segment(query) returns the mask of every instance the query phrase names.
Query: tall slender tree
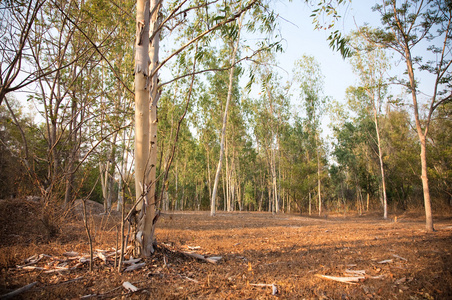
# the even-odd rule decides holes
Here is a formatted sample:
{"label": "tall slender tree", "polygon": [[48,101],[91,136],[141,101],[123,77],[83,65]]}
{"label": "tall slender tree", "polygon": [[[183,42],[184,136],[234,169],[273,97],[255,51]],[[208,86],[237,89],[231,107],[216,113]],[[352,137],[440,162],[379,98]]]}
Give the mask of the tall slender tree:
{"label": "tall slender tree", "polygon": [[371,105],[363,105],[370,108],[372,112],[376,136],[376,143],[378,151],[378,158],[380,167],[381,181],[381,194],[383,210],[383,218],[387,220],[388,214],[388,205],[386,189],[386,184],[380,128],[380,117],[382,105],[387,92],[387,88],[388,84],[385,77],[389,69],[389,61],[383,49],[375,48],[365,40],[360,37],[359,34],[355,34],[351,42],[355,52],[351,59],[354,72],[358,75],[360,80],[358,89],[362,89],[366,97],[360,100]]}
{"label": "tall slender tree", "polygon": [[[415,125],[420,144],[421,173],[426,219],[426,230],[430,232],[434,231],[432,212],[432,202],[430,196],[428,177],[427,147],[429,130],[433,114],[437,107],[452,99],[451,86],[452,73],[450,68],[452,60],[451,44],[452,34],[452,7],[448,1],[437,0],[427,1],[402,1],[390,0],[377,5],[373,8],[381,14],[382,29],[374,30],[365,27],[360,29],[361,34],[366,37],[368,41],[376,45],[389,48],[400,54],[405,63],[408,80],[402,80],[411,95],[413,106]],[[422,120],[421,113],[422,101],[419,95],[419,84],[415,76],[423,71],[431,72],[434,79],[427,105],[426,119]],[[431,43],[427,48],[436,59],[425,61],[419,56],[414,56],[424,41]]]}
{"label": "tall slender tree", "polygon": [[321,155],[321,142],[320,137],[321,129],[321,125],[320,121],[328,98],[323,95],[324,76],[322,75],[319,63],[315,61],[314,57],[307,56],[303,56],[300,60],[296,61],[296,68],[294,72],[295,81],[299,84],[301,101],[305,111],[308,129],[314,143],[314,148],[317,164],[317,186],[318,212],[320,216],[322,212],[322,198],[321,183],[323,170]]}

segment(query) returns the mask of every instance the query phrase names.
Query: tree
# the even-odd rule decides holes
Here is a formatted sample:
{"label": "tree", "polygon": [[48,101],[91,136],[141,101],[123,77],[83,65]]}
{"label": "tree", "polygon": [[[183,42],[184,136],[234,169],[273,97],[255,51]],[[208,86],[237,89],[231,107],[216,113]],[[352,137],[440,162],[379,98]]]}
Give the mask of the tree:
{"label": "tree", "polygon": [[388,204],[386,189],[386,183],[383,159],[382,144],[380,135],[380,117],[382,105],[387,91],[387,85],[385,75],[389,68],[389,62],[383,49],[374,48],[364,39],[360,38],[359,34],[354,34],[351,42],[352,46],[355,50],[354,54],[351,58],[351,62],[354,72],[358,75],[360,80],[358,89],[362,89],[365,95],[357,101],[365,101],[364,106],[370,108],[373,114],[373,121],[375,126],[376,140],[375,142],[377,146],[381,178],[381,189],[383,212],[383,218],[387,220],[388,214],[387,208]]}
{"label": "tree", "polygon": [[300,93],[300,97],[305,110],[306,117],[309,133],[313,139],[315,152],[317,163],[317,188],[318,206],[319,216],[322,212],[322,204],[321,179],[322,175],[321,152],[321,142],[320,138],[321,126],[320,122],[322,113],[328,100],[328,98],[323,95],[323,76],[321,72],[320,65],[315,61],[314,57],[304,56],[295,62],[296,68],[294,71],[294,79],[299,85]]}
{"label": "tree", "polygon": [[[153,246],[154,240],[153,235],[158,213],[156,209],[157,201],[155,190],[156,183],[157,147],[157,130],[158,126],[157,109],[160,93],[158,77],[158,71],[170,60],[212,32],[238,19],[242,14],[258,4],[258,0],[253,0],[239,7],[238,11],[232,12],[230,4],[224,3],[225,7],[221,8],[218,15],[211,16],[207,22],[208,26],[206,30],[187,41],[163,60],[159,61],[159,45],[162,29],[168,21],[174,19],[185,20],[187,14],[193,11],[211,9],[209,3],[196,4],[188,3],[188,7],[184,7],[185,2],[168,5],[169,10],[165,19],[163,17],[161,1],[150,1],[139,0],[137,4],[136,33],[135,93],[136,109],[135,117],[136,151],[135,163],[136,201],[136,210],[133,214],[136,228],[135,235],[137,254],[141,256],[149,256],[154,250]],[[185,23],[179,21],[176,26]],[[146,110],[150,108],[150,113]]]}
{"label": "tree", "polygon": [[[370,42],[376,45],[389,48],[400,54],[406,65],[408,81],[402,81],[411,95],[416,129],[420,144],[421,171],[426,219],[426,230],[430,232],[434,231],[432,212],[432,205],[430,195],[428,179],[427,144],[427,138],[434,111],[442,104],[452,100],[451,83],[452,76],[450,66],[452,62],[451,42],[452,36],[452,7],[449,1],[436,0],[428,1],[404,1],[398,4],[396,0],[390,0],[373,8],[380,13],[383,29],[371,30],[365,27],[360,29],[361,34]],[[419,96],[419,84],[416,75],[424,71],[430,72],[434,78],[431,94],[427,100],[427,109],[425,121],[421,117],[421,100]],[[424,62],[421,56],[413,56],[416,50],[421,46],[423,41],[432,43],[427,47],[436,59]]]}
{"label": "tree", "polygon": [[226,129],[227,124],[229,103],[231,102],[233,91],[233,85],[235,66],[237,58],[237,53],[240,43],[240,33],[242,28],[242,24],[243,14],[238,21],[237,33],[235,37],[235,42],[228,43],[232,46],[232,51],[230,57],[230,63],[231,67],[229,71],[228,91],[224,111],[223,121],[221,133],[220,154],[217,168],[215,176],[211,199],[211,216],[215,216],[216,212],[216,197],[220,176],[223,160],[225,143]]}

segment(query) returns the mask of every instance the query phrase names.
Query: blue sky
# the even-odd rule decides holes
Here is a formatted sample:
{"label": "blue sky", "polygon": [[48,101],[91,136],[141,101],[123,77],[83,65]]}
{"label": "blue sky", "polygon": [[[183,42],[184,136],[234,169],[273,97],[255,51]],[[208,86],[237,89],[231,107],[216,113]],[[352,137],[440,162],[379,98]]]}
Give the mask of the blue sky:
{"label": "blue sky", "polygon": [[[294,61],[300,58],[303,54],[314,56],[321,66],[322,71],[325,77],[325,94],[340,102],[345,102],[345,91],[348,87],[357,83],[357,78],[353,73],[349,62],[343,59],[339,53],[332,50],[329,46],[327,39],[329,33],[325,31],[314,30],[311,15],[314,8],[307,5],[304,1],[296,0],[291,2],[281,1],[275,2],[274,7],[281,17],[281,31],[285,40],[284,44],[285,52],[278,56],[278,64],[290,74],[293,68]],[[382,3],[376,0],[353,0],[340,8],[340,14],[342,18],[337,24],[335,28],[341,31],[343,35],[348,34],[351,30],[355,30],[366,23],[373,27],[381,26],[379,12],[373,12],[371,8],[377,3]],[[393,55],[392,63],[391,76],[397,76],[402,77],[405,70],[405,63],[400,58],[399,54],[388,52]],[[416,72],[416,76],[420,81],[420,88],[423,93],[429,94],[433,85],[433,79],[431,74]],[[426,50],[427,44],[423,43],[414,48],[413,54],[435,59]],[[392,86],[392,93],[396,96],[400,95],[402,91],[400,87]],[[424,101],[429,97],[424,96]],[[412,102],[408,98],[407,103]]]}
{"label": "blue sky", "polygon": [[[317,61],[321,64],[322,72],[325,77],[325,94],[338,101],[344,101],[346,87],[356,84],[356,77],[353,73],[350,64],[341,57],[340,53],[334,51],[330,48],[327,39],[329,32],[321,30],[314,30],[311,16],[313,8],[300,1],[289,2],[280,2],[275,6],[281,17],[281,30],[285,41],[284,43],[285,53],[278,56],[278,64],[290,74],[293,68],[294,61],[300,58],[304,54],[315,57]],[[365,20],[370,20],[374,22],[379,22],[378,15],[370,10],[375,1],[356,0],[341,9],[342,20],[337,23],[336,28],[345,34],[356,28],[355,24],[363,24]]]}

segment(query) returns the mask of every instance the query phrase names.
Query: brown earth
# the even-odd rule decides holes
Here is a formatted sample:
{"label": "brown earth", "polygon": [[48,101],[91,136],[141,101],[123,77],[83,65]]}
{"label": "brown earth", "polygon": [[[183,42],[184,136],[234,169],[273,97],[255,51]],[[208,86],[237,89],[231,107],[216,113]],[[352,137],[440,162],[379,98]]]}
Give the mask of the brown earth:
{"label": "brown earth", "polygon": [[[399,215],[396,222],[381,219],[376,213],[363,216],[329,216],[328,219],[286,214],[274,215],[267,213],[219,213],[213,218],[206,212],[179,212],[163,214],[158,222],[157,237],[158,245],[155,255],[146,261],[145,266],[135,271],[118,273],[114,267],[114,256],[110,256],[106,261],[96,258],[93,272],[89,272],[88,265],[70,257],[65,252],[76,252],[80,255],[88,253],[87,239],[79,211],[58,221],[58,214],[50,219],[42,212],[40,204],[24,200],[0,201],[0,296],[33,282],[37,282],[31,289],[19,295],[16,299],[76,299],[90,295],[85,298],[122,299],[284,299],[452,299],[452,218],[448,216],[435,217],[436,233],[425,233],[422,215],[417,213]],[[94,248],[111,252],[116,246],[117,226],[120,215],[100,215],[101,205],[89,202],[89,207],[93,213],[88,219],[94,239]],[[364,278],[354,285],[321,278],[317,275],[352,276],[346,270],[365,272]],[[217,265],[185,255],[188,250],[207,256],[222,256]],[[127,280],[140,290],[130,294],[121,286]],[[36,264],[25,260],[35,254],[46,254]],[[40,269],[17,268],[27,264]],[[53,272],[58,266],[62,271]]]}

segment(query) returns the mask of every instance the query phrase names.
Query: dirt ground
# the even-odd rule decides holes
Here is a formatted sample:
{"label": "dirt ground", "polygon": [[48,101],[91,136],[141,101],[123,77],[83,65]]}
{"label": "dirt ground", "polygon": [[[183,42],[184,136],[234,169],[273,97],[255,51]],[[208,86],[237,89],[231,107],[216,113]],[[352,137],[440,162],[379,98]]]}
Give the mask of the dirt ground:
{"label": "dirt ground", "polygon": [[[102,215],[94,208],[89,219],[96,253],[104,253],[95,259],[94,272],[89,272],[88,263],[79,258],[89,252],[86,234],[78,211],[54,227],[48,215],[41,213],[39,203],[22,200],[1,200],[0,208],[0,297],[33,282],[33,288],[14,297],[21,299],[278,299],[452,299],[452,218],[448,216],[435,217],[435,233],[425,233],[422,213],[406,213],[385,221],[377,214],[337,216],[322,218],[283,214],[275,215],[268,213],[219,213],[213,218],[206,212],[178,212],[163,214],[158,222],[156,254],[137,270],[119,273],[115,268],[115,256],[107,256],[115,251],[119,214]],[[342,277],[361,276],[360,280],[353,284],[334,281],[319,275]],[[216,264],[189,256],[184,252],[193,252],[208,257],[222,257]],[[139,289],[135,293],[128,292],[122,285],[127,281]]]}

